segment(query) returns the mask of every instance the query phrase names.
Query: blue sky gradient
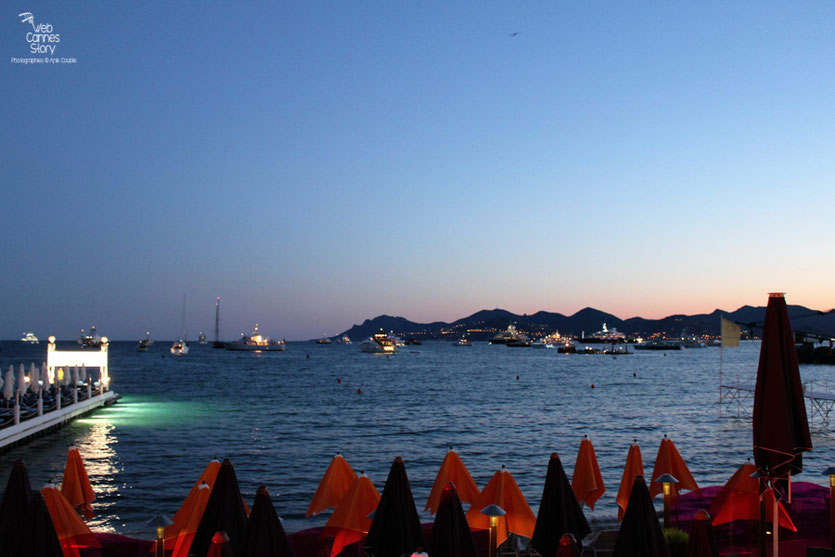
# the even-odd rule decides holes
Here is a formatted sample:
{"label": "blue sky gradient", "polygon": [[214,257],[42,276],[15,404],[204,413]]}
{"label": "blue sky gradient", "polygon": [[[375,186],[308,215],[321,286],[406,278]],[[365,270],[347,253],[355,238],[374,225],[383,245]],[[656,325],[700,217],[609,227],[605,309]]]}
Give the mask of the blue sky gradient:
{"label": "blue sky gradient", "polygon": [[[18,338],[23,330],[70,339],[92,323],[114,339],[177,336],[183,295],[187,295],[188,336],[213,329],[214,298],[222,297],[224,337],[233,338],[256,323],[269,335],[299,339],[335,334],[381,312],[420,321],[451,320],[495,306],[521,313],[545,310],[571,314],[589,305],[628,319],[765,304],[768,291],[786,291],[788,302],[825,310],[835,306],[831,277],[832,197],[835,173],[835,4],[828,2],[647,2],[462,3],[426,2],[193,3],[17,2],[0,14],[2,121],[0,233],[5,261],[0,297],[0,338]],[[28,11],[62,35],[55,55],[77,58],[77,64],[21,65],[9,59],[29,55],[20,13]]]}

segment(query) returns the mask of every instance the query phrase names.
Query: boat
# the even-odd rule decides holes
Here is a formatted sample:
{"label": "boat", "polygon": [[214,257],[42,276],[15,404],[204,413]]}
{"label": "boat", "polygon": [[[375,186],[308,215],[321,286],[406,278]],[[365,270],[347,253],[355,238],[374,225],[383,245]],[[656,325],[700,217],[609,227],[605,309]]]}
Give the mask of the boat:
{"label": "boat", "polygon": [[673,340],[649,340],[634,345],[635,350],[654,350],[658,351],[665,350],[682,350],[683,346],[680,342]]}
{"label": "boat", "polygon": [[572,354],[577,353],[576,342],[571,339],[565,338],[561,343],[557,345],[557,349],[558,353],[567,354]]}
{"label": "boat", "polygon": [[509,345],[514,342],[513,346],[531,346],[528,337],[522,333],[518,332],[514,324],[510,324],[507,329],[507,330],[495,336],[489,340],[490,344],[502,344]]}
{"label": "boat", "polygon": [[531,343],[530,346],[533,348],[545,349],[546,348],[553,348],[553,344],[552,344],[548,342],[543,338],[544,339],[539,339]]}
{"label": "boat", "polygon": [[322,335],[324,336],[316,341],[317,344],[321,344],[325,345],[333,343],[332,342],[330,338],[329,339],[326,335]]}
{"label": "boat", "polygon": [[393,333],[389,333],[388,337],[392,342],[396,348],[399,347],[405,346],[405,342],[398,336],[393,335]]}
{"label": "boat", "polygon": [[189,346],[187,342],[183,339],[179,339],[173,343],[170,349],[170,353],[175,356],[182,356],[187,355],[189,350]]}
{"label": "boat", "polygon": [[337,341],[340,345],[341,344],[351,345],[352,343],[350,339],[347,335],[343,336]]}
{"label": "boat", "polygon": [[405,345],[422,345],[422,341],[413,337],[409,337],[405,342]]}
{"label": "boat", "polygon": [[150,333],[146,331],[146,338],[139,341],[137,350],[140,352],[147,352],[150,347],[155,343],[150,337]]}
{"label": "boat", "polygon": [[376,334],[362,342],[360,347],[362,352],[373,353],[383,353],[390,354],[396,352],[396,347],[394,341],[386,334],[381,332]]}
{"label": "boat", "polygon": [[259,327],[256,323],[253,330],[249,335],[242,335],[241,339],[237,341],[226,343],[225,347],[227,350],[240,351],[253,351],[257,352],[268,351],[286,351],[286,344],[285,340],[273,340],[268,337],[263,336],[259,331]]}
{"label": "boat", "polygon": [[78,343],[84,348],[88,347],[93,348],[100,348],[102,344],[102,337],[98,334],[94,325],[90,329],[86,334],[84,329],[81,330],[81,335],[78,340]]}
{"label": "boat", "polygon": [[31,332],[24,332],[22,338],[20,339],[22,343],[29,344],[39,344],[39,339]]}
{"label": "boat", "polygon": [[532,343],[526,336],[522,335],[525,338],[521,338],[507,342],[505,345],[509,347],[531,347]]}
{"label": "boat", "polygon": [[203,345],[207,344],[207,340],[205,334],[201,331],[198,336],[198,343]]}
{"label": "boat", "polygon": [[225,348],[225,343],[221,342],[219,338],[219,315],[220,297],[217,297],[216,306],[215,333],[215,338],[212,344],[212,348],[217,349]]}
{"label": "boat", "polygon": [[185,310],[186,298],[184,293],[183,298],[181,326],[181,335],[179,339],[173,343],[170,349],[170,353],[175,356],[183,356],[188,354],[189,346],[186,339],[185,326]]}
{"label": "boat", "polygon": [[465,347],[472,347],[474,343],[465,337],[463,337],[457,341],[453,343],[453,346],[460,347],[464,346]]}
{"label": "boat", "polygon": [[617,331],[615,327],[609,329],[605,321],[602,325],[602,329],[587,337],[583,336],[580,340],[583,344],[590,344],[597,343],[608,344],[626,342],[626,335]]}

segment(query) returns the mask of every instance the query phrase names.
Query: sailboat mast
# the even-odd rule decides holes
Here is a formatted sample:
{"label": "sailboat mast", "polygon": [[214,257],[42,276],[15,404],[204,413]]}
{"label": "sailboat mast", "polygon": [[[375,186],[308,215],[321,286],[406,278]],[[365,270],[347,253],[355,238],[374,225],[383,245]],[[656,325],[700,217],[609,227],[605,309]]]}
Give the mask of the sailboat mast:
{"label": "sailboat mast", "polygon": [[182,312],[181,327],[181,332],[182,340],[185,341],[186,339],[185,326],[186,304],[186,296],[184,293],[183,298]]}
{"label": "sailboat mast", "polygon": [[216,306],[215,332],[215,343],[219,343],[219,313],[220,297],[217,297]]}

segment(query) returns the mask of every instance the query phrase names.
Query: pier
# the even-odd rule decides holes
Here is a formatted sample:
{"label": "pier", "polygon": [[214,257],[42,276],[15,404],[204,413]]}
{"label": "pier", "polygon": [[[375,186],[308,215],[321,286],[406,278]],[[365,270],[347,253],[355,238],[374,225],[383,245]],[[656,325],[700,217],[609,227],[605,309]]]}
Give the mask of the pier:
{"label": "pier", "polygon": [[[120,397],[110,389],[110,379],[108,369],[108,343],[106,337],[98,351],[60,351],[56,349],[55,338],[50,336],[46,362],[40,366],[40,371],[31,363],[29,376],[25,377],[22,363],[17,378],[14,397],[7,396],[11,389],[10,379],[14,376],[12,367],[6,375],[6,387],[4,396],[7,406],[5,416],[6,420],[0,427],[0,452],[47,433],[80,416],[116,402]],[[97,382],[87,374],[87,368],[98,368],[99,373]]]}
{"label": "pier", "polygon": [[[804,384],[804,398],[810,425],[816,422],[823,426],[829,426],[831,419],[832,413],[835,408],[835,394],[810,390]],[[720,384],[720,410],[723,406],[736,408],[737,417],[740,417],[743,412],[748,413],[747,401],[754,399],[755,384],[734,383]]]}

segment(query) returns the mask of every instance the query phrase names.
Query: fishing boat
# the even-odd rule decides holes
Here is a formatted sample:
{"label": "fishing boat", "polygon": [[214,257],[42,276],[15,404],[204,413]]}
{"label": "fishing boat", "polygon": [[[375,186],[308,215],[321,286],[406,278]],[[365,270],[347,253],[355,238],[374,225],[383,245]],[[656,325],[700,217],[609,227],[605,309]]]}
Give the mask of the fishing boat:
{"label": "fishing boat", "polygon": [[20,339],[22,343],[29,344],[39,344],[39,339],[31,332],[24,332],[22,338]]}
{"label": "fishing boat", "polygon": [[214,330],[215,336],[214,340],[212,344],[212,348],[217,349],[225,348],[225,343],[221,342],[219,338],[220,333],[219,324],[219,315],[220,297],[217,297],[216,306],[216,311],[215,328]]}
{"label": "fishing boat", "polygon": [[181,325],[181,335],[179,339],[173,343],[170,349],[170,353],[175,356],[184,356],[188,354],[189,346],[186,340],[185,325],[185,309],[186,299],[184,293],[183,298]]}
{"label": "fishing boat", "polygon": [[333,343],[332,342],[330,338],[329,339],[326,335],[322,335],[324,336],[316,341],[317,344],[321,344],[325,345]]}
{"label": "fishing boat", "polygon": [[147,352],[150,347],[153,346],[154,342],[150,337],[150,334],[148,330],[145,338],[139,341],[137,350],[140,352]]}
{"label": "fishing boat", "polygon": [[258,352],[265,351],[286,351],[286,342],[283,340],[273,340],[260,334],[258,324],[256,324],[252,332],[248,335],[243,334],[240,340],[228,343],[225,346],[227,350],[242,351],[254,351]]}
{"label": "fishing boat", "polygon": [[201,331],[198,336],[198,343],[203,345],[207,344],[207,340],[205,334]]}
{"label": "fishing boat", "polygon": [[342,336],[337,342],[340,344],[352,345],[351,339],[346,335]]}
{"label": "fishing boat", "polygon": [[457,341],[453,343],[453,346],[458,347],[472,347],[474,343],[465,337],[463,337]]}
{"label": "fishing boat", "polygon": [[380,332],[382,333],[377,333],[368,339],[364,340],[361,344],[361,351],[369,353],[383,353],[390,354],[396,352],[396,347],[394,342],[387,334]]}
{"label": "fishing boat", "polygon": [[102,337],[98,334],[94,324],[86,334],[84,329],[81,330],[81,335],[78,340],[78,343],[84,348],[88,347],[93,348],[100,348],[102,344]]}

